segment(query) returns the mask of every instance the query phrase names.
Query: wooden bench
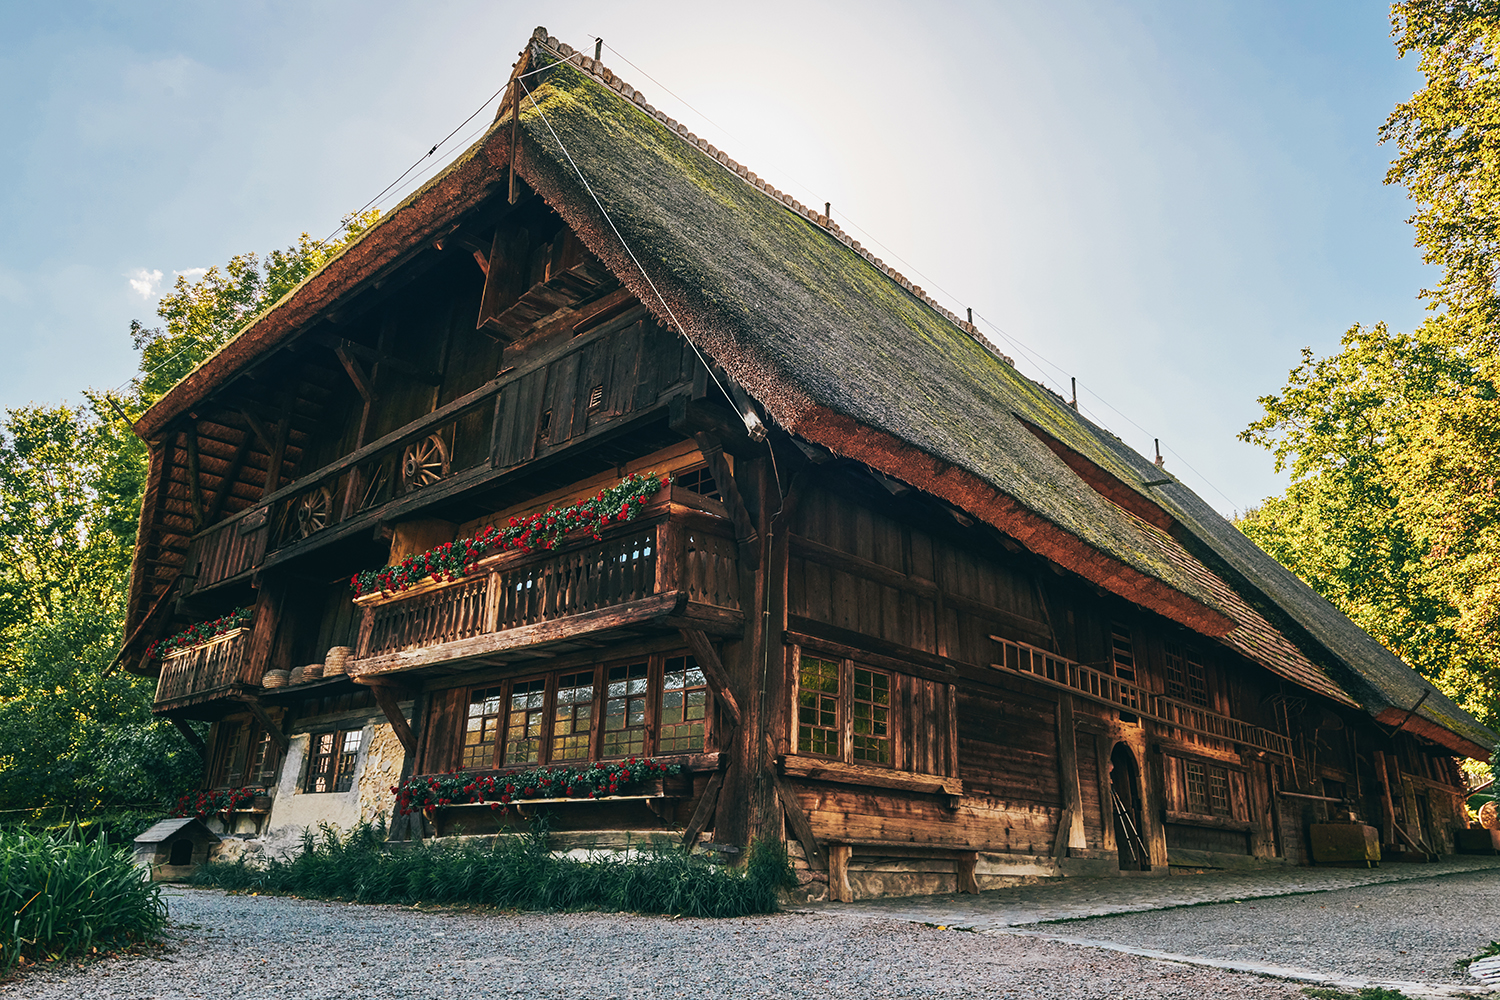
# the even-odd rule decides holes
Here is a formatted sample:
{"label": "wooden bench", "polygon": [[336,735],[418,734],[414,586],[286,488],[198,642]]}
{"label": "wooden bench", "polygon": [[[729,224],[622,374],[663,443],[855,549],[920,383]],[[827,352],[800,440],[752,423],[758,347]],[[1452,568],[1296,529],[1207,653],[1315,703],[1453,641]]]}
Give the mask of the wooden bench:
{"label": "wooden bench", "polygon": [[979,894],[976,871],[979,851],[964,847],[920,844],[898,841],[847,839],[829,839],[826,843],[830,899],[841,902],[853,902],[854,896],[848,877],[849,865],[857,847],[860,853],[879,857],[951,860],[957,883],[957,891],[961,893]]}

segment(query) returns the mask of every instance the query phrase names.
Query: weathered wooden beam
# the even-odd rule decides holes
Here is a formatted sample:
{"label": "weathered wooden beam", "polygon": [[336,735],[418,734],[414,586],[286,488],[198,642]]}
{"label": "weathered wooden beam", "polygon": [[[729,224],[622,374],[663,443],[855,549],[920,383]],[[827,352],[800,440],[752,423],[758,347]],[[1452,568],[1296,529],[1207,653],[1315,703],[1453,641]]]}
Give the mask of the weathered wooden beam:
{"label": "weathered wooden beam", "polygon": [[978,895],[980,891],[977,881],[977,866],[978,852],[965,852],[955,859],[955,874],[957,882],[957,891],[961,893]]}
{"label": "weathered wooden beam", "polygon": [[828,854],[820,849],[807,816],[790,788],[777,777],[775,781],[779,801],[786,818],[803,849],[806,862],[811,870],[826,870],[828,866]]}
{"label": "weathered wooden beam", "polygon": [[685,849],[690,852],[715,814],[715,809],[723,780],[723,773],[715,771],[710,777],[682,837],[682,843]]}
{"label": "weathered wooden beam", "polygon": [[284,752],[289,748],[289,739],[271,718],[257,697],[247,695],[242,701],[264,729]]}
{"label": "weathered wooden beam", "polygon": [[715,696],[732,727],[738,729],[742,723],[742,714],[730,684],[729,676],[707,636],[702,630],[684,628],[679,630],[704,673]]}
{"label": "weathered wooden beam", "polygon": [[392,726],[394,732],[407,754],[414,754],[416,749],[416,740],[408,722],[400,709],[395,693],[390,685],[381,684],[371,686],[376,701],[385,716]]}
{"label": "weathered wooden beam", "polygon": [[335,350],[335,354],[361,396],[367,404],[374,402],[378,397],[373,380],[363,367],[360,362],[348,348],[346,344],[341,344]]}
{"label": "weathered wooden beam", "polygon": [[296,396],[288,389],[267,469],[266,479],[260,499],[264,500],[279,488],[285,453]]}
{"label": "weathered wooden beam", "polygon": [[202,757],[206,757],[206,746],[202,738],[191,727],[185,720],[173,716],[169,719],[175,727],[194,750]]}
{"label": "weathered wooden beam", "polygon": [[842,902],[853,902],[854,898],[852,888],[848,879],[848,868],[852,855],[852,846],[846,843],[829,843],[828,850],[829,895],[832,900]]}
{"label": "weathered wooden beam", "polygon": [[1069,822],[1066,840],[1066,847],[1086,848],[1087,844],[1082,807],[1081,789],[1076,756],[1076,735],[1072,695],[1059,691],[1056,713],[1056,733],[1061,795]]}
{"label": "weathered wooden beam", "polygon": [[268,454],[274,450],[274,441],[264,422],[247,407],[239,409],[240,414],[246,422],[250,430],[259,441]]}
{"label": "weathered wooden beam", "polygon": [[698,431],[694,436],[717,485],[736,527],[737,541],[741,544],[742,552],[748,548],[753,551],[758,535],[733,475],[724,457],[722,444],[712,435]]}
{"label": "weathered wooden beam", "polygon": [[246,433],[240,443],[211,501],[204,518],[205,524],[212,523],[222,509],[247,461],[250,452],[253,439],[251,434]]}
{"label": "weathered wooden beam", "polygon": [[197,427],[195,421],[190,423],[184,431],[186,450],[187,471],[193,527],[194,532],[202,527],[204,520],[204,513],[201,490]]}
{"label": "weathered wooden beam", "polygon": [[477,322],[475,328],[501,340],[509,340],[499,321],[501,314],[519,299],[529,278],[529,264],[532,237],[526,228],[510,229],[504,225],[498,225],[493,238]]}
{"label": "weathered wooden beam", "polygon": [[1072,815],[1074,810],[1070,807],[1064,807],[1061,812],[1051,854],[1053,858],[1061,859],[1066,856],[1072,825]]}

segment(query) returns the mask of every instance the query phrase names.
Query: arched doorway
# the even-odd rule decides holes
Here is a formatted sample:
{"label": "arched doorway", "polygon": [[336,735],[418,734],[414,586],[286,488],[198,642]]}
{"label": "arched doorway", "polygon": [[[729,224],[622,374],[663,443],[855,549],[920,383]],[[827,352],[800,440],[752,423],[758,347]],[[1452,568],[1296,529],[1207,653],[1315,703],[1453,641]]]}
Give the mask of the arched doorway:
{"label": "arched doorway", "polygon": [[1114,816],[1115,836],[1119,858],[1119,867],[1123,870],[1150,870],[1149,855],[1142,832],[1143,811],[1139,770],[1134,755],[1124,743],[1118,743],[1113,749],[1110,760],[1110,771]]}

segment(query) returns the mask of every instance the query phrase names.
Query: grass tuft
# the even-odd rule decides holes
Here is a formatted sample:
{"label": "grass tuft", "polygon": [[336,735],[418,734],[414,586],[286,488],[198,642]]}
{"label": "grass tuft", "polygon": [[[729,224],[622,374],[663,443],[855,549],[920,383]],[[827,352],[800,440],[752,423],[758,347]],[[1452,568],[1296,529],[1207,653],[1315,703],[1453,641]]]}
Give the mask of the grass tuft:
{"label": "grass tuft", "polygon": [[1461,971],[1465,971],[1476,961],[1495,956],[1500,954],[1500,942],[1492,940],[1489,944],[1480,949],[1477,953],[1469,957],[1460,959],[1455,962],[1455,968]]}
{"label": "grass tuft", "polygon": [[1377,987],[1362,988],[1356,992],[1316,987],[1309,987],[1302,989],[1304,994],[1317,1000],[1412,1000],[1401,991]]}
{"label": "grass tuft", "polygon": [[689,917],[730,917],[774,912],[779,909],[779,891],[796,884],[783,845],[756,843],[742,869],[717,865],[679,849],[645,848],[625,857],[603,853],[584,859],[552,856],[543,837],[503,838],[493,849],[474,845],[414,847],[389,853],[384,850],[383,831],[364,824],[342,838],[328,827],[305,835],[300,850],[291,857],[254,865],[241,862],[204,864],[193,877],[194,884],[232,890],[392,904],[477,904],[536,911],[615,911],[668,914]]}
{"label": "grass tuft", "polygon": [[7,971],[18,963],[49,961],[151,940],[166,923],[166,907],[158,888],[134,862],[129,849],[110,845],[104,836],[86,840],[75,834],[41,835],[25,831],[0,831],[0,912],[7,916],[0,924],[0,971]]}

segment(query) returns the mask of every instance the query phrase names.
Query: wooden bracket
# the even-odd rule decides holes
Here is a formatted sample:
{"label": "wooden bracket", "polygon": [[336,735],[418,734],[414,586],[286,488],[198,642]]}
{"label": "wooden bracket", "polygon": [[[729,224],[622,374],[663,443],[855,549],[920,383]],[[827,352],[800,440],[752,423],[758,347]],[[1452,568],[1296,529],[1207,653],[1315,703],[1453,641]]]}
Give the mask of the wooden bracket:
{"label": "wooden bracket", "polygon": [[196,421],[190,422],[184,432],[185,437],[187,472],[193,526],[195,531],[201,528],[204,522],[204,512],[200,479],[199,442]]}
{"label": "wooden bracket", "polygon": [[248,458],[253,440],[253,435],[247,432],[238,446],[228,469],[223,476],[204,517],[205,524],[211,524],[221,511],[233,488]]}
{"label": "wooden bracket", "polygon": [[829,858],[826,852],[820,850],[807,816],[792,792],[779,777],[774,777],[778,797],[787,820],[803,849],[808,867],[813,870],[827,870]]}
{"label": "wooden bracket", "polygon": [[373,381],[355,356],[343,343],[335,349],[335,354],[353,382],[356,388],[366,403],[372,403],[378,398]]}
{"label": "wooden bracket", "polygon": [[255,696],[244,696],[243,702],[261,725],[283,752],[289,748],[289,739],[269,716],[264,707]]}
{"label": "wooden bracket", "polygon": [[288,388],[283,405],[281,418],[278,425],[261,497],[262,500],[279,489],[281,476],[292,416],[295,404],[295,394]]}
{"label": "wooden bracket", "polygon": [[747,548],[755,552],[758,535],[749,512],[744,503],[728,463],[724,458],[722,445],[713,435],[698,431],[693,437],[697,442],[734,522],[738,541],[743,549]]}
{"label": "wooden bracket", "polygon": [[407,754],[413,754],[416,749],[416,740],[408,722],[400,710],[394,690],[390,685],[377,684],[371,686],[376,701],[385,716],[392,726],[394,732]]}
{"label": "wooden bracket", "polygon": [[715,809],[723,780],[723,772],[714,772],[709,779],[703,793],[683,835],[682,842],[685,849],[690,852],[715,814]]}
{"label": "wooden bracket", "polygon": [[730,685],[729,676],[707,636],[702,630],[684,628],[680,631],[704,674],[731,726],[738,729],[742,723],[742,715]]}
{"label": "wooden bracket", "polygon": [[185,721],[174,716],[170,720],[174,726],[199,755],[206,758],[206,746],[203,740]]}
{"label": "wooden bracket", "polygon": [[265,426],[264,422],[247,408],[241,408],[239,412],[246,422],[250,430],[260,442],[268,454],[274,450],[274,440]]}

